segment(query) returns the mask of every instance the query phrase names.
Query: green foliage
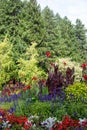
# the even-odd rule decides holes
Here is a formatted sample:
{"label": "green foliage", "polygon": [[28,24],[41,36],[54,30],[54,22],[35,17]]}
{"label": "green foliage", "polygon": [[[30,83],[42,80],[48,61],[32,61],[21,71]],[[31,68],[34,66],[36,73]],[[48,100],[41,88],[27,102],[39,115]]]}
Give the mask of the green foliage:
{"label": "green foliage", "polygon": [[13,106],[13,102],[9,103],[8,102],[6,103],[7,102],[1,104],[2,109],[9,109]]}
{"label": "green foliage", "polygon": [[80,19],[78,19],[76,20],[75,31],[75,47],[76,47],[74,51],[74,53],[76,53],[80,54],[75,56],[74,54],[72,55],[74,60],[76,60],[79,61],[77,60],[83,61],[87,61],[87,55],[86,57],[87,47],[87,39],[86,34],[87,30],[83,24],[82,23]]}
{"label": "green foliage", "polygon": [[74,83],[74,84],[67,87],[66,89],[66,93],[69,99],[71,97],[68,95],[72,95],[70,94],[74,95],[74,97],[78,99],[81,98],[85,98],[86,100],[87,96],[87,84],[83,83],[82,83],[76,82],[78,83]]}
{"label": "green foliage", "polygon": [[7,82],[8,81],[12,78],[12,75],[13,77],[15,73],[14,70],[14,62],[11,55],[12,53],[12,45],[8,43],[9,42],[5,39],[4,41],[0,43],[0,88],[2,84]]}
{"label": "green foliage", "polygon": [[18,75],[21,81],[24,82],[26,83],[24,84],[30,84],[32,81],[33,83],[32,78],[35,77],[40,78],[46,76],[45,72],[39,67],[37,66],[38,62],[38,58],[37,60],[38,54],[37,49],[34,47],[36,47],[36,43],[32,43],[32,45],[28,48],[27,49],[26,53],[24,58],[20,58],[18,61],[19,65],[18,63],[19,70]]}
{"label": "green foliage", "polygon": [[51,112],[51,103],[47,102],[41,102],[37,101],[34,103],[29,105],[28,108],[30,115],[35,115],[39,116],[41,120],[48,118],[52,113]]}
{"label": "green foliage", "polygon": [[76,119],[82,118],[86,117],[84,118],[87,118],[87,104],[80,100],[76,101],[70,100],[72,101],[67,101],[66,99],[63,103],[58,101],[56,102],[41,102],[37,100],[38,101],[36,101],[32,103],[27,104],[27,106],[23,105],[25,104],[24,102],[26,101],[19,101],[20,110],[19,107],[17,109],[15,113],[17,116],[22,115],[24,116],[25,114],[28,118],[29,117],[33,115],[39,116],[40,121],[42,121],[47,118],[50,117],[57,117],[58,120],[62,120],[62,118],[63,116],[68,114],[70,116]]}
{"label": "green foliage", "polygon": [[50,51],[51,53],[50,62],[54,62],[57,57],[71,57],[72,59],[73,60],[79,62],[83,62],[87,60],[86,51],[87,53],[87,40],[86,33],[87,31],[82,23],[78,18],[76,21],[76,25],[73,25],[70,20],[66,17],[62,18],[61,17],[58,13],[56,15],[49,7],[45,7],[41,13],[40,5],[38,5],[36,0],[32,0],[26,1],[18,0],[12,1],[14,0],[0,0],[0,41],[3,41],[6,35],[8,36],[11,43],[12,45],[13,43],[13,50],[12,48],[13,54],[13,59],[16,65],[17,63],[17,61],[20,57],[23,58],[25,52],[28,45],[31,45],[31,42],[37,42],[37,47],[39,54],[40,58],[39,61],[39,65],[43,67],[41,68],[45,68],[46,64],[45,66],[46,59],[45,54],[46,51]]}
{"label": "green foliage", "polygon": [[87,108],[86,110],[87,104],[80,100],[76,101],[74,101],[70,100],[68,103],[66,100],[65,105],[65,107],[68,115],[69,115],[73,118],[77,119],[82,118],[87,118]]}

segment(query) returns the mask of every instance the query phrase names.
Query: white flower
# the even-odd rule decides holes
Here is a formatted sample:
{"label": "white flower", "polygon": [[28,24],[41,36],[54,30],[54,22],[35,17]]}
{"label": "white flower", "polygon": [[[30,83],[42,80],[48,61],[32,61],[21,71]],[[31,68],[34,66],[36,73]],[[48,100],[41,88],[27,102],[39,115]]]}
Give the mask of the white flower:
{"label": "white flower", "polygon": [[52,118],[50,117],[41,123],[42,127],[46,127],[50,129],[51,127],[52,129],[52,127],[55,123],[56,120],[58,120],[54,117]]}
{"label": "white flower", "polygon": [[34,120],[35,118],[36,120],[39,119],[39,116],[34,115],[33,117],[33,115],[31,116],[27,119],[31,122],[35,121]]}
{"label": "white flower", "polygon": [[87,119],[84,118],[84,119],[79,118],[79,123],[81,124],[85,121],[87,121]]}
{"label": "white flower", "polygon": [[2,116],[0,116],[0,119],[2,119]]}

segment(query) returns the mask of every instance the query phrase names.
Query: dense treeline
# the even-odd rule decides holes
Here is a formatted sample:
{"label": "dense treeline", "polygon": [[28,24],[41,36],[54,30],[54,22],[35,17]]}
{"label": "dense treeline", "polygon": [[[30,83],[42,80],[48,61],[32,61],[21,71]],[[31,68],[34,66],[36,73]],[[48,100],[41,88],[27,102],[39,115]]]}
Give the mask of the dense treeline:
{"label": "dense treeline", "polygon": [[48,6],[46,7],[41,11],[40,5],[38,5],[36,0],[23,1],[19,0],[0,0],[0,39],[2,42],[5,38],[6,37],[8,38],[11,44],[13,44],[13,58],[16,64],[19,57],[23,57],[25,52],[26,52],[26,48],[30,46],[32,42],[36,42],[37,44],[36,48],[37,47],[40,57],[40,59],[39,64],[42,65],[42,62],[46,60],[45,57],[45,53],[46,51],[50,51],[51,53],[51,58],[49,59],[54,60],[58,58],[56,57],[71,57],[73,61],[82,62],[87,61],[87,54],[86,56],[87,48],[87,42],[86,31],[87,31],[85,27],[82,23],[80,19],[77,19],[75,25],[71,23],[71,21],[65,16],[66,17],[62,18],[61,17],[58,13],[56,14],[51,10],[50,10]]}

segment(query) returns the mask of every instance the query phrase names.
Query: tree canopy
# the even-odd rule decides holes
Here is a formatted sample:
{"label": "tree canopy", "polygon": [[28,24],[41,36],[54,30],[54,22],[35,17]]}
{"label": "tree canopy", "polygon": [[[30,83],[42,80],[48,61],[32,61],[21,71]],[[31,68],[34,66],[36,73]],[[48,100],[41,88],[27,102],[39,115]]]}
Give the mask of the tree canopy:
{"label": "tree canopy", "polygon": [[[48,64],[45,63],[50,63],[55,61],[60,57],[69,57],[74,61],[82,63],[83,62],[87,61],[87,35],[87,30],[80,19],[77,18],[76,21],[75,25],[65,16],[63,19],[58,13],[56,14],[47,6],[42,10],[41,11],[40,5],[38,5],[36,0],[23,0],[25,1],[17,0],[0,0],[0,40],[1,42],[0,46],[1,46],[0,50],[2,50],[2,45],[5,46],[9,47],[9,49],[6,53],[7,58],[3,63],[6,61],[7,64],[7,61],[10,67],[10,60],[14,66],[18,66],[19,62],[19,59],[23,59],[20,61],[24,61],[27,62],[26,58],[25,60],[27,48],[31,48],[32,44],[32,42],[36,42],[37,44],[35,47],[39,56],[39,60],[37,64],[39,66],[43,68]],[[4,43],[4,40],[6,36],[8,40],[9,38],[9,43],[10,45],[8,45],[8,41]],[[50,54],[51,54],[49,58],[46,56],[46,52],[50,52]],[[11,49],[11,55],[8,55],[8,53]],[[4,57],[2,53],[1,54],[2,58],[1,59],[5,58]],[[10,58],[11,60],[8,59]]]}

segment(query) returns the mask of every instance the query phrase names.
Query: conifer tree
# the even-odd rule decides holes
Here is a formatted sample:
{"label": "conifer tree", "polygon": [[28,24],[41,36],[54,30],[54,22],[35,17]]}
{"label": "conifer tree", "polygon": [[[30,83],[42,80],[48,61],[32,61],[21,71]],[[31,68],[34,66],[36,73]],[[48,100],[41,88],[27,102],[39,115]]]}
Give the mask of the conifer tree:
{"label": "conifer tree", "polygon": [[2,85],[3,84],[7,82],[11,79],[15,77],[16,75],[17,77],[16,73],[16,70],[12,56],[12,45],[10,45],[10,44],[7,40],[6,38],[4,41],[0,43],[0,88]]}

